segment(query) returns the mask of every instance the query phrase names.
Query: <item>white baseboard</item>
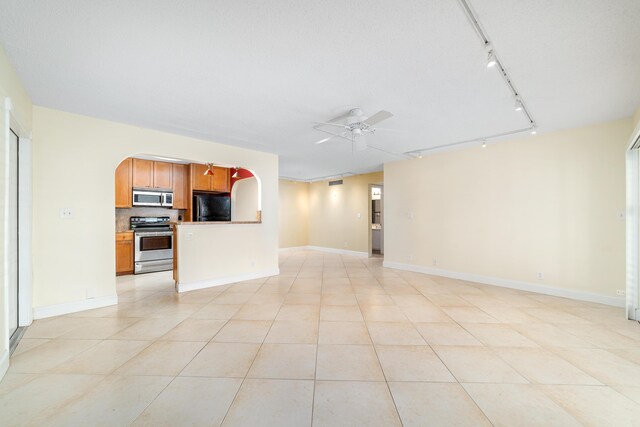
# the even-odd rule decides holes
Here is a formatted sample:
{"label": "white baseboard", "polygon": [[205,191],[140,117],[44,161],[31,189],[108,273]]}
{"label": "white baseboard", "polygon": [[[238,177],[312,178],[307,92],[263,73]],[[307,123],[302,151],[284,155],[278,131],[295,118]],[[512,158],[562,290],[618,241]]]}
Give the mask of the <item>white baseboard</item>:
{"label": "white baseboard", "polygon": [[280,251],[286,252],[287,251],[306,250],[315,251],[345,255],[348,255],[358,257],[368,257],[368,252],[363,252],[341,249],[331,248],[327,247],[311,246],[299,246],[297,247],[280,248]]}
{"label": "white baseboard", "polygon": [[33,319],[40,319],[77,312],[87,310],[105,307],[118,304],[118,299],[117,295],[111,295],[102,297],[90,298],[84,300],[47,306],[37,307],[33,307]]}
{"label": "white baseboard", "polygon": [[625,297],[616,297],[575,290],[566,289],[547,285],[543,285],[527,282],[466,273],[452,271],[410,264],[384,261],[383,266],[389,268],[421,273],[479,283],[496,286],[561,297],[577,300],[592,302],[619,307],[625,307]]}
{"label": "white baseboard", "polygon": [[279,275],[279,268],[275,268],[258,272],[234,276],[229,276],[221,278],[187,283],[179,283],[176,285],[176,289],[179,293],[202,289],[234,283],[250,280]]}
{"label": "white baseboard", "polygon": [[287,247],[279,248],[279,251],[282,252],[296,251],[303,250],[308,250],[309,247],[307,246],[296,246],[292,247]]}
{"label": "white baseboard", "polygon": [[5,349],[0,356],[0,382],[6,373],[9,367],[9,349]]}

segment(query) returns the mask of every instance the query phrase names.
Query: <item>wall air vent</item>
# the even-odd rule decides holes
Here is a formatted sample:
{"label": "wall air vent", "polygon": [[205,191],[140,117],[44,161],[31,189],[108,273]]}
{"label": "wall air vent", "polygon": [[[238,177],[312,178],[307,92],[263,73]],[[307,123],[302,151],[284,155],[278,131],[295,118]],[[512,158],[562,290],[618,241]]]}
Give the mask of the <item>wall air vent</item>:
{"label": "wall air vent", "polygon": [[330,186],[341,185],[343,184],[343,180],[341,179],[339,180],[329,181],[328,184]]}

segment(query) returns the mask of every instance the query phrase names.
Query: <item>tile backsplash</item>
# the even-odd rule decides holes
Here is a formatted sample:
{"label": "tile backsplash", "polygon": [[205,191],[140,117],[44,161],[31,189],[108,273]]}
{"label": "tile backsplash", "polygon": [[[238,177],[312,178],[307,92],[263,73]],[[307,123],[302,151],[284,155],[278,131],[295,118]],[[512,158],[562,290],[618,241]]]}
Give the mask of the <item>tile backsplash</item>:
{"label": "tile backsplash", "polygon": [[148,207],[136,207],[134,208],[116,208],[116,232],[128,231],[130,228],[129,219],[133,216],[169,216],[171,221],[173,222],[181,220],[185,220],[185,210],[172,209]]}

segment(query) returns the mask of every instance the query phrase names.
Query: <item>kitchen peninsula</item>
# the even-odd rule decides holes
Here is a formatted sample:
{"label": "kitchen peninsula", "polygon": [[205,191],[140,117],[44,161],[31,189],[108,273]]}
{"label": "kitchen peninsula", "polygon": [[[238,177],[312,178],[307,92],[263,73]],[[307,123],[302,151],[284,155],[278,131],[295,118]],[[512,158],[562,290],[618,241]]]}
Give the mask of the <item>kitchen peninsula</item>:
{"label": "kitchen peninsula", "polygon": [[274,254],[264,242],[269,240],[255,238],[256,233],[267,233],[266,228],[262,227],[259,210],[257,216],[258,220],[252,221],[208,222],[179,222],[174,224],[174,277],[177,292],[183,292],[263,277],[278,275],[278,269],[271,266],[277,265],[277,253]]}

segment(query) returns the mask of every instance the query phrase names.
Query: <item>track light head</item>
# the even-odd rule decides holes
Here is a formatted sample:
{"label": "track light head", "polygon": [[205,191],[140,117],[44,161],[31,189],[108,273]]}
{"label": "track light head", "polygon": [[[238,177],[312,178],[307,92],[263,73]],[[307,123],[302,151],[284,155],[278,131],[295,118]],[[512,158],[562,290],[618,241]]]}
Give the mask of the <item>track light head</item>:
{"label": "track light head", "polygon": [[515,105],[515,111],[521,111],[523,110],[523,106],[522,102],[520,98],[516,98]]}
{"label": "track light head", "polygon": [[483,139],[482,142],[482,148],[486,148],[487,144],[486,143],[486,139]]}
{"label": "track light head", "polygon": [[494,67],[495,66],[497,62],[495,54],[493,50],[489,50],[487,56],[487,67],[490,68]]}
{"label": "track light head", "polygon": [[537,133],[536,124],[532,122],[531,125],[531,129],[530,133],[533,135],[536,135]]}

